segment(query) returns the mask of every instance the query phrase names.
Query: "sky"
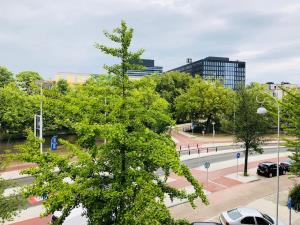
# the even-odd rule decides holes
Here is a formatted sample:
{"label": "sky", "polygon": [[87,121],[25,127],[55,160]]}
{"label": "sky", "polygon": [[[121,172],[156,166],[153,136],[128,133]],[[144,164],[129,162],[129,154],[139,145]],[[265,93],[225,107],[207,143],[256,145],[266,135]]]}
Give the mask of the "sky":
{"label": "sky", "polygon": [[163,66],[165,71],[185,64],[187,58],[191,58],[195,61],[210,56],[228,57],[232,60],[246,61],[246,79],[247,83],[254,81],[263,83],[271,81],[277,83],[281,81],[300,84],[300,1],[294,0],[210,0],[63,0],[0,0],[0,65],[5,66],[15,73],[26,70],[38,71],[45,79],[52,79],[57,72],[98,73],[104,73],[103,65],[115,63],[115,59],[102,53],[94,47],[95,42],[108,45],[112,44],[103,36],[103,30],[109,31],[120,25],[121,20],[125,20],[128,25],[134,29],[134,35],[132,43],[132,51],[143,47],[145,51],[142,58],[154,59],[157,66]]}

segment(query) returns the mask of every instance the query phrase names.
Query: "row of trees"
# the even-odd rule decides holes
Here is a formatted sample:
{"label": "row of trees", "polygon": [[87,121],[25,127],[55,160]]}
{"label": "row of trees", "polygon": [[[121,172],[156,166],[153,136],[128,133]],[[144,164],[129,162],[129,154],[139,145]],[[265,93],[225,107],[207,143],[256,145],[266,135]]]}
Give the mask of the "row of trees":
{"label": "row of trees", "polygon": [[[105,32],[106,36],[115,43],[113,48],[101,45],[96,45],[101,51],[120,59],[121,63],[116,65],[106,67],[110,75],[97,76],[93,77],[85,84],[71,88],[67,93],[63,94],[50,90],[45,95],[44,106],[53,100],[55,116],[54,121],[57,126],[63,126],[75,132],[79,141],[75,144],[60,140],[70,151],[63,155],[47,151],[42,154],[38,151],[40,141],[29,130],[27,143],[19,147],[19,152],[11,156],[14,160],[36,163],[37,167],[31,168],[23,172],[35,177],[34,182],[24,188],[24,196],[48,196],[43,202],[46,209],[46,216],[58,210],[62,211],[62,215],[55,223],[60,225],[73,208],[80,206],[84,208],[90,224],[188,224],[187,221],[173,219],[164,203],[165,197],[184,199],[188,199],[192,205],[195,199],[200,198],[206,205],[208,201],[204,193],[203,188],[191,174],[190,170],[185,165],[181,163],[176,148],[167,131],[174,123],[169,113],[168,102],[157,93],[155,79],[149,80],[145,79],[135,82],[129,81],[126,71],[134,66],[129,63],[138,59],[143,50],[129,52],[133,30],[123,22],[119,28],[114,29],[112,33]],[[194,188],[195,192],[191,194],[168,186],[167,179],[171,171],[186,178]],[[156,172],[161,168],[164,172],[164,177],[160,177]],[[98,139],[105,139],[105,144],[99,144]]]}
{"label": "row of trees", "polygon": [[24,135],[26,129],[33,126],[33,115],[39,113],[40,100],[44,102],[45,124],[45,130],[49,132],[54,131],[58,129],[62,129],[55,120],[56,115],[62,111],[59,110],[61,97],[69,91],[69,86],[65,80],[58,81],[57,83],[53,82],[44,82],[43,84],[44,94],[43,98],[40,94],[40,86],[37,82],[43,82],[42,78],[38,73],[30,71],[25,71],[18,74],[14,77],[12,73],[4,67],[0,67],[0,138],[7,138]]}
{"label": "row of trees", "polygon": [[[104,32],[105,36],[113,42],[115,47],[109,47],[99,44],[95,44],[101,51],[120,60],[120,64],[105,67],[110,75],[93,76],[85,84],[70,87],[63,81],[51,85],[44,92],[44,96],[40,96],[35,82],[40,76],[27,83],[11,79],[0,88],[1,102],[0,122],[2,133],[22,133],[28,127],[32,127],[32,118],[38,111],[40,99],[44,104],[44,122],[47,131],[67,130],[76,133],[78,139],[76,145],[63,140],[59,140],[69,151],[63,155],[47,151],[40,155],[39,146],[40,140],[34,137],[31,131],[28,131],[27,143],[19,147],[19,154],[11,155],[12,159],[33,163],[38,165],[23,172],[36,178],[34,182],[23,189],[25,197],[33,195],[47,197],[43,203],[46,209],[45,216],[58,210],[62,211],[62,216],[54,223],[61,224],[74,207],[82,206],[91,224],[188,224],[185,220],[174,221],[164,203],[165,196],[182,199],[187,198],[194,207],[193,201],[197,198],[208,204],[202,185],[192,176],[188,168],[181,163],[174,144],[167,131],[177,121],[192,121],[208,130],[213,120],[226,132],[234,133],[238,141],[242,141],[246,147],[245,168],[245,176],[247,172],[248,152],[252,150],[261,152],[260,145],[265,134],[274,124],[272,104],[266,103],[269,113],[265,116],[256,115],[256,111],[259,106],[256,100],[257,95],[267,97],[262,86],[257,84],[252,84],[236,92],[225,88],[218,82],[206,81],[198,77],[193,78],[188,74],[172,72],[159,76],[149,76],[137,81],[129,81],[126,71],[136,67],[130,63],[138,60],[143,50],[133,52],[129,51],[133,32],[123,21],[120,27],[114,29],[112,33]],[[289,142],[298,158],[299,136],[299,92],[292,92],[285,100],[286,130],[291,134],[298,137],[297,141]],[[195,192],[191,194],[168,186],[167,179],[171,171],[186,178],[194,188]],[[163,169],[164,177],[159,177],[155,171]],[[105,140],[105,144],[99,144],[99,139]]]}

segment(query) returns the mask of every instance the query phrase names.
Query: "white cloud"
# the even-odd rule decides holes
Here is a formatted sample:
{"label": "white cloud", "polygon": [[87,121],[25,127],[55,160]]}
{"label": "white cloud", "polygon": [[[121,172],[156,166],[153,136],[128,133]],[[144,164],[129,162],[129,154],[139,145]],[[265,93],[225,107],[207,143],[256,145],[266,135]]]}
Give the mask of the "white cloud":
{"label": "white cloud", "polygon": [[162,65],[167,70],[184,64],[187,57],[191,57],[195,60],[209,56],[226,56],[234,59],[245,60],[247,64],[247,81],[280,81],[284,73],[285,80],[300,83],[300,65],[298,61],[300,49],[300,30],[300,4],[292,0],[264,0],[243,1],[235,0],[230,1],[222,0],[207,1],[203,0],[112,0],[108,1],[96,0],[29,0],[23,1],[11,0],[1,2],[0,27],[0,64],[7,66],[15,72],[27,69],[36,70],[46,77],[51,77],[58,71],[90,72],[94,73],[103,72],[102,65],[106,63],[112,63],[112,58],[104,55],[93,47],[94,42],[109,44],[101,32],[105,29],[110,30],[119,25],[121,19],[125,19],[129,25],[135,29],[134,40],[134,48],[146,48],[145,57],[155,59],[157,65]]}

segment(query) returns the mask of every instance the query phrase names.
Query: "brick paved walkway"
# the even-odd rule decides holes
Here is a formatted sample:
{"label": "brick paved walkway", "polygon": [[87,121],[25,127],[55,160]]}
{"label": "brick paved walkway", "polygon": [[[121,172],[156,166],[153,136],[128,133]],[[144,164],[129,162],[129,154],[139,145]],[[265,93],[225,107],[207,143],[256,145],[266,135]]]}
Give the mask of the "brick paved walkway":
{"label": "brick paved walkway", "polygon": [[[197,168],[191,169],[191,171],[193,175],[199,182],[203,184],[205,189],[211,193],[226,189],[227,188],[242,184],[244,184],[243,183],[237,180],[226,177],[226,175],[228,175],[236,172],[236,166],[232,166],[232,167],[225,168],[209,172],[208,171],[208,175],[209,181],[207,186],[206,173],[207,175],[207,173],[204,168]],[[182,188],[190,186],[190,184],[185,178],[177,176],[177,175],[173,173],[169,176],[173,179],[168,183],[171,187]],[[248,170],[255,168],[257,168],[258,164],[262,162],[265,162],[266,160],[257,160],[259,161],[249,162],[248,165]],[[277,158],[272,158],[267,160],[273,162],[277,162]],[[280,161],[286,160],[288,158],[286,157],[280,157]],[[240,164],[240,168],[244,168],[244,164]]]}
{"label": "brick paved walkway", "polygon": [[48,225],[51,221],[51,216],[47,216],[49,217],[41,218],[35,218],[27,220],[26,220],[19,222],[8,224],[11,225]]}

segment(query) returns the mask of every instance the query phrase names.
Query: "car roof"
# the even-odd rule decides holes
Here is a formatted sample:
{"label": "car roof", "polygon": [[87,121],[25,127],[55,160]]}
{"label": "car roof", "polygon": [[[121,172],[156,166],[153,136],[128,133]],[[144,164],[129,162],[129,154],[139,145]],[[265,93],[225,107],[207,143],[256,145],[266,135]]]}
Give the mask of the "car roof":
{"label": "car roof", "polygon": [[260,217],[263,215],[256,209],[243,207],[241,208],[237,208],[238,211],[244,216],[253,216]]}
{"label": "car roof", "polygon": [[222,225],[220,223],[212,222],[194,222],[190,225]]}
{"label": "car roof", "polygon": [[260,163],[260,165],[264,164],[262,165],[269,165],[267,166],[272,165],[277,163],[271,162],[264,162]]}

